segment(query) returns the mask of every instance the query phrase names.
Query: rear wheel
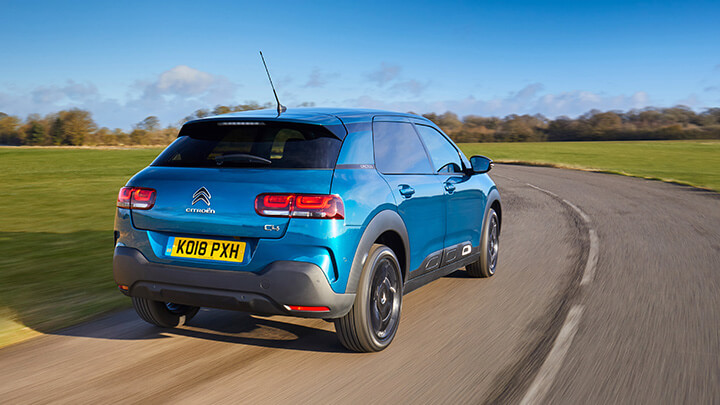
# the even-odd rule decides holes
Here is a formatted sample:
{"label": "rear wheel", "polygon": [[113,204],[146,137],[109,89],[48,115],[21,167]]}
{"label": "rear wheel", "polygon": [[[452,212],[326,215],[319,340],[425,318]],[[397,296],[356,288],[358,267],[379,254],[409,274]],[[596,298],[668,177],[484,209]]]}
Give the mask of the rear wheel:
{"label": "rear wheel", "polygon": [[144,298],[132,297],[133,305],[138,315],[145,321],[151,324],[161,327],[170,328],[180,326],[184,324],[197,314],[199,307],[150,300]]}
{"label": "rear wheel", "polygon": [[361,276],[354,304],[349,313],[343,317],[335,320],[335,328],[340,341],[347,349],[358,352],[372,352],[381,351],[389,345],[395,336],[400,320],[402,297],[402,277],[398,261],[393,251],[385,245],[375,244],[371,248]]}
{"label": "rear wheel", "polygon": [[473,277],[487,278],[493,276],[497,265],[499,249],[499,221],[495,210],[491,208],[488,213],[487,221],[484,225],[481,243],[481,252],[479,260],[466,266],[467,273]]}

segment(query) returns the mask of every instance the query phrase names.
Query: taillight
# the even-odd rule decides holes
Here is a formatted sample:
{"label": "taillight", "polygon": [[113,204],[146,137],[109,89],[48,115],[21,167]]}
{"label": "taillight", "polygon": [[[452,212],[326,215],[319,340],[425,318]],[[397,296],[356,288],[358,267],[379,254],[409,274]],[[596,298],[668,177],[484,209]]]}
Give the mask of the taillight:
{"label": "taillight", "polygon": [[344,205],[342,199],[336,195],[309,195],[297,194],[295,197],[291,216],[296,217],[335,219],[344,219]]}
{"label": "taillight", "polygon": [[261,194],[256,198],[255,205],[256,212],[262,215],[271,216],[290,216],[294,195],[290,194]]}
{"label": "taillight", "polygon": [[268,194],[261,194],[256,197],[255,204],[255,209],[258,214],[263,216],[284,217],[296,217],[326,219],[344,219],[344,205],[342,200],[339,196],[335,195],[296,194],[292,193],[270,193]]}
{"label": "taillight", "polygon": [[156,192],[154,189],[138,187],[122,187],[119,192],[117,202],[117,207],[124,208],[128,208],[142,210],[147,210],[153,207],[156,199]]}
{"label": "taillight", "polygon": [[119,192],[117,202],[117,207],[124,208],[130,208],[131,204],[131,199],[133,188],[131,187],[122,187]]}

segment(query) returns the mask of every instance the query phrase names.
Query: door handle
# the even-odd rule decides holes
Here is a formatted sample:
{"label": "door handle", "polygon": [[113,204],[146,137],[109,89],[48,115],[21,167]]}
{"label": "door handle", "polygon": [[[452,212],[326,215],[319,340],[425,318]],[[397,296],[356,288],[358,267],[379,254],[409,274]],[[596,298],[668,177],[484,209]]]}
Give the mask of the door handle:
{"label": "door handle", "polygon": [[453,193],[454,192],[456,188],[455,185],[449,182],[445,182],[444,184],[445,190],[449,192],[449,193]]}
{"label": "door handle", "polygon": [[406,184],[403,184],[399,185],[399,192],[406,198],[410,198],[415,192],[414,188]]}

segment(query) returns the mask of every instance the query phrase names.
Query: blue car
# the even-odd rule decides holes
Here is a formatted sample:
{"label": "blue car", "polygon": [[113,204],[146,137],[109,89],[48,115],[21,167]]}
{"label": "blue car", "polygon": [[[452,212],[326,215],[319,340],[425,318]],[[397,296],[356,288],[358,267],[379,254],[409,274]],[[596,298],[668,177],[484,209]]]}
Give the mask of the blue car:
{"label": "blue car", "polygon": [[416,115],[374,110],[309,108],[284,111],[264,110],[226,114],[187,122],[176,139],[147,167],[132,177],[119,192],[115,222],[114,278],[121,292],[130,297],[141,319],[161,327],[176,327],[191,319],[201,306],[237,310],[263,315],[286,315],[333,321],[340,341],[349,350],[363,352],[381,351],[391,343],[398,329],[403,294],[463,267],[471,277],[492,277],[497,265],[502,212],[499,192],[487,172],[493,167],[489,159],[480,155],[466,158],[457,146],[431,121]]}

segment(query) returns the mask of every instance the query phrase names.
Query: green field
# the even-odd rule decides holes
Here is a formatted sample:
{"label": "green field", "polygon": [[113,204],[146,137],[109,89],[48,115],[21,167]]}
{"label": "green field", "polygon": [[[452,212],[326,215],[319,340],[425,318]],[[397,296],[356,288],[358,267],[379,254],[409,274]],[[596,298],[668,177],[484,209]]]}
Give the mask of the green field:
{"label": "green field", "polygon": [[720,141],[645,141],[627,142],[565,142],[460,144],[461,149],[468,156],[476,154],[485,155],[498,162],[519,162],[598,171],[680,183],[713,190],[720,191]]}
{"label": "green field", "polygon": [[139,149],[127,150],[54,149],[25,148],[0,148],[0,163],[3,191],[0,195],[0,227],[0,346],[43,332],[51,331],[81,321],[110,309],[128,305],[129,300],[117,292],[112,277],[113,221],[117,191],[136,172],[148,164],[160,151]]}
{"label": "green field", "polygon": [[[104,312],[129,305],[129,300],[117,292],[112,277],[112,230],[117,191],[133,174],[145,166],[159,153],[160,149],[109,149],[23,148],[0,147],[0,169],[3,173],[0,218],[0,346],[43,332],[48,332],[89,318]],[[720,191],[720,142],[589,142],[573,143],[461,144],[466,154],[484,154],[498,161],[518,161],[550,163],[677,181]]]}

